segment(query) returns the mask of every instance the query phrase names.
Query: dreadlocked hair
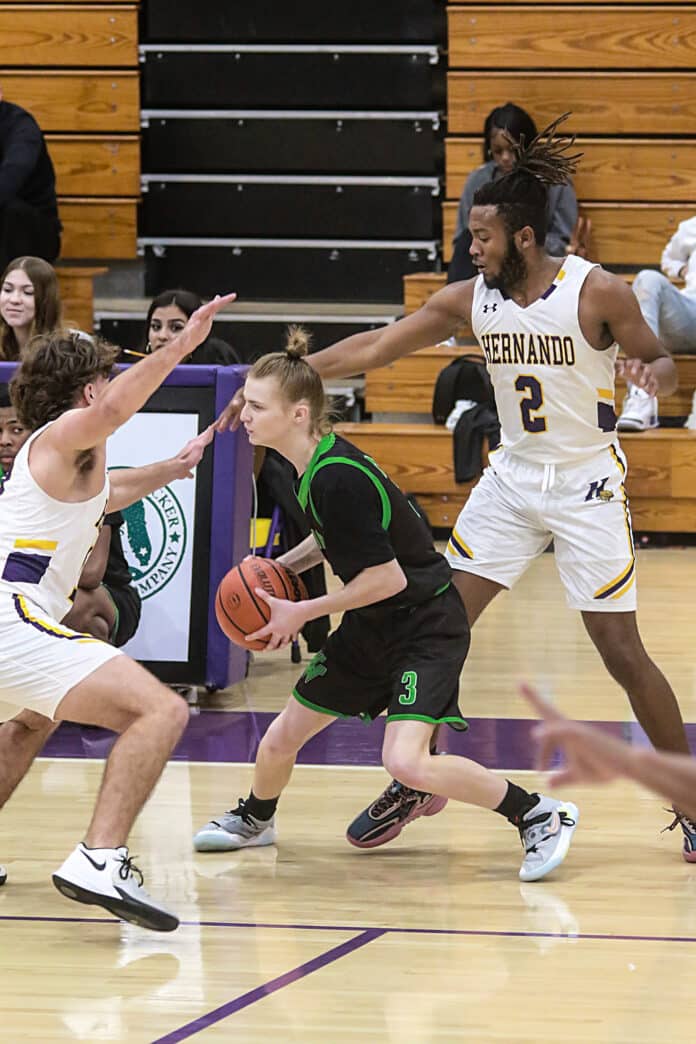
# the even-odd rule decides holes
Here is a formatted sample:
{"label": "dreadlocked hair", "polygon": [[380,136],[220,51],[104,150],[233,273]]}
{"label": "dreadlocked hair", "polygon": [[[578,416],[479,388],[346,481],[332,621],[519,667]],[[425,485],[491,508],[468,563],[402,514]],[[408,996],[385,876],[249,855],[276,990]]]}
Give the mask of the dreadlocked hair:
{"label": "dreadlocked hair", "polygon": [[323,436],[331,431],[330,414],[321,379],[305,358],[308,353],[311,339],[309,333],[300,326],[294,325],[287,328],[285,349],[281,351],[266,354],[253,363],[247,376],[255,379],[274,378],[278,383],[281,393],[290,405],[305,400],[309,407],[312,432]]}
{"label": "dreadlocked hair", "polygon": [[568,184],[583,153],[568,154],[575,142],[575,134],[558,134],[557,129],[571,114],[566,112],[553,121],[527,144],[523,134],[518,142],[507,136],[516,158],[516,164],[510,172],[482,186],[474,195],[473,205],[496,205],[510,235],[527,225],[533,229],[537,243],[543,247],[546,238],[548,223],[547,208],[549,186]]}

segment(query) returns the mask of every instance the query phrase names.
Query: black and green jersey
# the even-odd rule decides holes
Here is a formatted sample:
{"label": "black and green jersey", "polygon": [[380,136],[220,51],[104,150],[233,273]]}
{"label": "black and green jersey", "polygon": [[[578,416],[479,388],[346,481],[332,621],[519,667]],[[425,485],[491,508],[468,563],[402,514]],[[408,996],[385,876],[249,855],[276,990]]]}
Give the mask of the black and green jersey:
{"label": "black and green jersey", "polygon": [[443,589],[450,582],[451,570],[444,557],[435,550],[428,528],[404,495],[372,459],[346,440],[332,432],[321,440],[306,470],[296,484],[296,495],[315,536],[334,572],[346,584],[366,568],[397,560],[408,581],[407,587],[400,593],[377,604],[387,607],[406,607],[424,602]]}

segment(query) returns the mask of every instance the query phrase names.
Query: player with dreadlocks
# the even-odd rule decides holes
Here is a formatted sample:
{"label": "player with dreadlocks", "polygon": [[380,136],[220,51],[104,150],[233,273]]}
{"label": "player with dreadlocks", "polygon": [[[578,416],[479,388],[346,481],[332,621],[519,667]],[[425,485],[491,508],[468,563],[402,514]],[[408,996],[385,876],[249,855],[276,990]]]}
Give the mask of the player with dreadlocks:
{"label": "player with dreadlocks", "polygon": [[[452,284],[433,295],[417,312],[383,329],[351,336],[308,359],[324,379],[361,373],[447,338],[469,323],[487,359],[501,424],[501,444],[459,515],[446,551],[471,626],[499,591],[511,587],[553,540],[557,566],[570,608],[580,611],[587,631],[611,675],[627,692],[633,711],[656,748],[689,754],[682,718],[672,688],[644,649],[636,623],[635,560],[625,482],[626,462],[615,431],[614,372],[618,343],[626,356],[625,377],[651,394],[670,394],[678,383],[673,361],[644,320],[628,283],[578,256],[552,257],[545,252],[547,187],[568,181],[580,156],[570,154],[575,137],[557,133],[564,114],[530,142],[511,143],[519,157],[512,172],[478,189],[470,214],[471,254],[479,276]],[[394,838],[408,821],[440,810],[446,802],[435,794],[414,792],[396,781],[348,827],[348,840],[361,847],[373,847]],[[524,807],[511,790],[502,796],[498,811],[518,824],[523,816],[539,817],[541,837],[555,828],[554,814],[544,818],[545,809]],[[676,815],[684,834],[684,859],[696,863],[696,826],[684,815]],[[220,421],[234,423],[234,402]]]}

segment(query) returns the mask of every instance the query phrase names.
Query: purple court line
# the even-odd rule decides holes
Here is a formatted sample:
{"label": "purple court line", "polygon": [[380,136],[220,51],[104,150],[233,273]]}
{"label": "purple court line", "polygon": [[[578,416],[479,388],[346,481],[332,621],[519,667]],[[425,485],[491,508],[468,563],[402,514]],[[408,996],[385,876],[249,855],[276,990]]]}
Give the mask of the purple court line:
{"label": "purple court line", "polygon": [[152,1044],[173,1044],[186,1039],[248,1006],[343,957],[386,933],[384,929],[367,929],[359,935],[331,949],[264,984],[242,995],[212,1011],[192,1021],[180,1028],[155,1040]]}
{"label": "purple court line", "polygon": [[[480,929],[447,929],[387,926],[367,928],[363,926],[349,925],[302,924],[265,922],[190,921],[181,921],[180,927],[258,929],[339,932],[375,932],[379,935],[391,933],[410,935],[414,934],[477,937],[573,939],[595,941],[609,941],[696,943],[696,936],[668,936],[590,933],[545,932]],[[103,924],[120,924],[118,920],[109,918],[61,917],[21,915],[0,915],[0,922]]]}

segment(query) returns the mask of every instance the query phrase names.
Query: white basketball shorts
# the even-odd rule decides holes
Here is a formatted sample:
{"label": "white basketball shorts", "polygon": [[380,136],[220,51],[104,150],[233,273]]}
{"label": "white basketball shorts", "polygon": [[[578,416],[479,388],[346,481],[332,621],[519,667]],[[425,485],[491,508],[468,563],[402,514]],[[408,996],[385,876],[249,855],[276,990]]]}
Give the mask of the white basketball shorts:
{"label": "white basketball shorts", "polygon": [[119,650],[91,636],[76,632],[52,619],[23,595],[1,592],[0,597],[0,720],[8,720],[24,707],[52,719],[59,703],[70,690],[103,664],[121,654]]}
{"label": "white basketball shorts", "polygon": [[578,463],[567,465],[546,465],[533,463],[500,449],[490,455],[489,464],[459,515],[447,547],[446,557],[453,569],[471,572],[510,588],[553,540],[557,568],[564,586],[569,607],[580,611],[623,612],[636,610],[635,560],[629,506],[624,487],[626,460],[617,444]]}

